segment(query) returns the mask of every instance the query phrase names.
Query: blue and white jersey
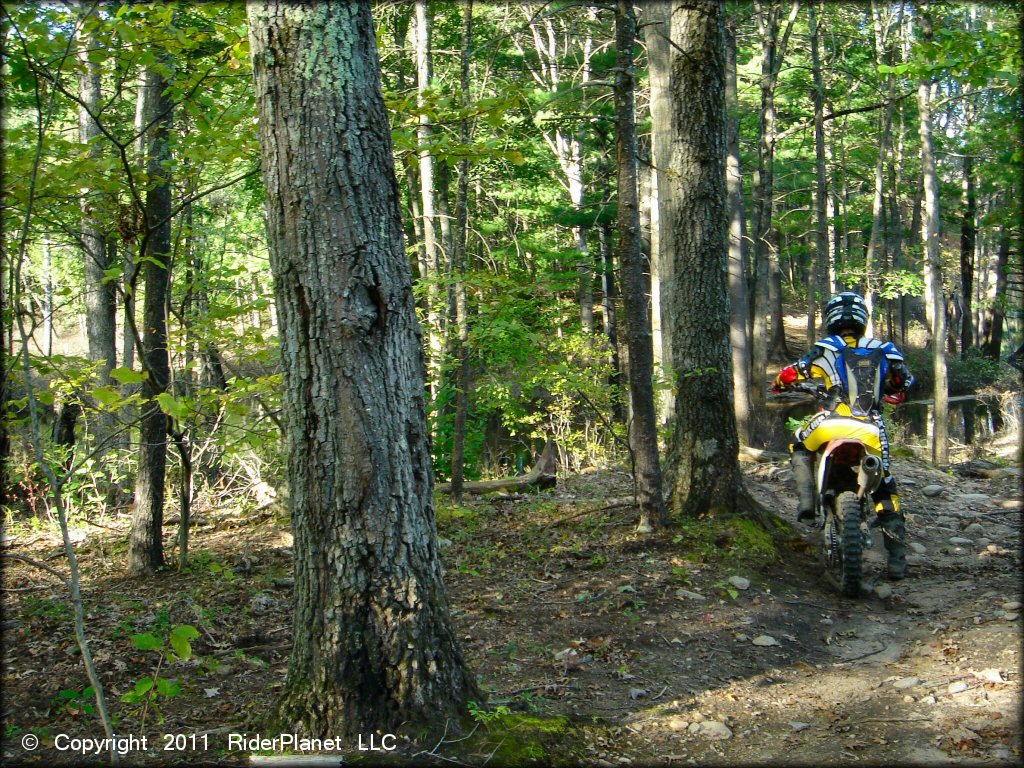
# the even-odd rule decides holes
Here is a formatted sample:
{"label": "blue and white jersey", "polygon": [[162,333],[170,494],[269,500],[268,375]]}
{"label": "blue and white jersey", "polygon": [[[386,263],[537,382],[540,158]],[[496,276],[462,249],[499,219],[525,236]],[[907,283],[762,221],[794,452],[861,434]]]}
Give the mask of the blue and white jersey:
{"label": "blue and white jersey", "polygon": [[894,344],[869,337],[854,338],[835,335],[817,341],[811,351],[797,362],[797,367],[801,374],[808,378],[825,378],[828,388],[839,387],[844,399],[855,413],[864,415],[878,408],[883,394],[883,385],[892,363],[904,362],[904,357]]}

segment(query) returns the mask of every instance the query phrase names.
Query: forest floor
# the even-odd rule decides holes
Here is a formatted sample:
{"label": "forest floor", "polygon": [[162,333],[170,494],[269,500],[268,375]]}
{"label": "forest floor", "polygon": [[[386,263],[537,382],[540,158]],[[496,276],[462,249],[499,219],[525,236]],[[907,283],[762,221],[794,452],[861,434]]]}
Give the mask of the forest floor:
{"label": "forest floor", "polygon": [[[1021,476],[1013,440],[993,477],[979,477],[974,463],[943,473],[914,458],[895,459],[912,549],[907,580],[887,583],[881,541],[868,551],[865,589],[858,599],[841,598],[822,578],[809,531],[796,525],[771,548],[766,537],[744,524],[682,522],[654,536],[636,536],[628,473],[607,469],[560,478],[557,488],[536,494],[476,497],[459,506],[439,505],[438,525],[454,622],[465,652],[490,700],[476,716],[479,733],[470,741],[425,745],[414,762],[620,764],[855,764],[1019,763],[1021,759]],[[254,511],[226,499],[196,513],[189,567],[140,582],[124,577],[126,516],[76,528],[91,647],[121,734],[149,735],[148,750],[128,754],[127,764],[242,762],[249,753],[227,750],[227,732],[245,732],[273,701],[284,680],[291,638],[291,534],[276,504]],[[62,588],[52,576],[22,561],[3,558],[3,763],[100,765],[108,760],[55,749],[58,735],[101,738],[74,639],[71,612]],[[182,692],[147,709],[120,699],[155,669],[156,652],[135,650],[131,634],[147,631],[164,638],[177,623],[198,627],[192,660],[162,667],[160,676],[179,680]],[[787,463],[745,464],[746,481],[756,497],[786,521],[795,521],[792,480]],[[4,551],[64,570],[59,537],[51,530],[14,526],[5,532]],[[163,734],[183,734],[185,752],[166,751]],[[35,752],[22,746],[30,733],[41,740]],[[167,525],[169,553],[176,527]]]}

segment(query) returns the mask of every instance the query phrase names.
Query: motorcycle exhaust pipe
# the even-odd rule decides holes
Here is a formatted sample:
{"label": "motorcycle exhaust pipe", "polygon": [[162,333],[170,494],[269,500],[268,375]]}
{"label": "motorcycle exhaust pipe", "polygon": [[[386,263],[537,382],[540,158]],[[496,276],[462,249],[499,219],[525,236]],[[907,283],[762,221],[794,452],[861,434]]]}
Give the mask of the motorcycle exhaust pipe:
{"label": "motorcycle exhaust pipe", "polygon": [[871,455],[866,455],[861,463],[858,472],[858,496],[862,498],[866,495],[875,491],[881,482],[883,471],[882,462],[879,457]]}

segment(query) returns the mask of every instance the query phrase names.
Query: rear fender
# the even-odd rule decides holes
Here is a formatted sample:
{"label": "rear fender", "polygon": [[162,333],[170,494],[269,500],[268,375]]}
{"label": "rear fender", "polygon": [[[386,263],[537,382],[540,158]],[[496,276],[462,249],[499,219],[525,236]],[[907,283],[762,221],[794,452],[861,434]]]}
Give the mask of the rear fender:
{"label": "rear fender", "polygon": [[821,449],[817,469],[817,485],[820,495],[826,490],[832,463],[833,454],[841,447],[849,445],[857,446],[858,454],[856,463],[850,466],[855,470],[870,449],[859,439],[835,439],[830,441]]}

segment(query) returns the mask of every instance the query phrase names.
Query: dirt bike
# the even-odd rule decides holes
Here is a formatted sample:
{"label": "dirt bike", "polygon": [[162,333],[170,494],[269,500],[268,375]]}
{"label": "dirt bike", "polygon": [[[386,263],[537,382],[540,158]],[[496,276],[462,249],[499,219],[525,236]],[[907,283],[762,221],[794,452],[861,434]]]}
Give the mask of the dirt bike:
{"label": "dirt bike", "polygon": [[820,555],[827,579],[845,596],[857,596],[860,590],[862,575],[862,557],[864,549],[871,546],[870,520],[874,518],[871,494],[877,489],[883,478],[882,441],[879,428],[865,416],[854,415],[849,405],[828,392],[823,381],[814,378],[797,382],[789,389],[813,394],[823,409],[806,421],[804,446],[815,455],[815,527],[821,532]]}

